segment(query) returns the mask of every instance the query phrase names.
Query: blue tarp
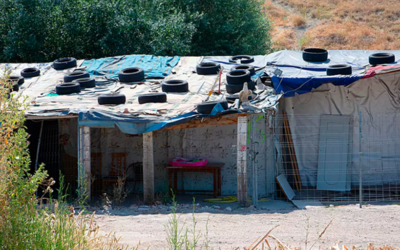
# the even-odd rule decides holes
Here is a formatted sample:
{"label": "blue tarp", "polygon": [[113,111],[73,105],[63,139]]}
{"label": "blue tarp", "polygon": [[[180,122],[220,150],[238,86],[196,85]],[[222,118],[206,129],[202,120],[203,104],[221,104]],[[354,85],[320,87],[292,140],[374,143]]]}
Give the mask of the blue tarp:
{"label": "blue tarp", "polygon": [[195,112],[190,112],[173,118],[167,119],[161,117],[155,116],[145,116],[141,115],[140,117],[118,115],[107,112],[89,111],[79,113],[79,126],[85,126],[101,128],[112,128],[116,126],[124,133],[129,134],[140,134],[158,130],[164,128],[175,125],[187,122],[194,118],[198,118],[210,116],[216,116],[233,113],[237,113],[240,111],[234,110],[229,110],[221,111],[216,110],[215,114],[207,115],[202,115]]}
{"label": "blue tarp", "polygon": [[[282,94],[286,97],[291,97],[297,94],[302,94],[310,92],[323,84],[330,83],[340,86],[347,86],[363,77],[369,64],[369,55],[383,51],[366,51],[344,50],[332,50],[328,51],[328,59],[326,62],[318,63],[307,62],[302,59],[302,51],[291,51],[285,50],[270,54],[267,57],[267,68],[265,71],[271,76],[273,84],[277,94]],[[334,65],[336,64],[346,64],[352,66],[353,75],[348,75],[326,76],[326,70],[329,65]],[[386,52],[395,54],[396,59],[400,59],[400,51],[388,51]],[[277,69],[283,72],[280,76],[277,72]],[[392,64],[399,64],[396,62]]]}
{"label": "blue tarp", "polygon": [[180,57],[179,56],[171,57],[162,57],[150,55],[127,55],[125,56],[120,56],[96,59],[86,60],[81,64],[81,67],[86,67],[86,69],[93,77],[100,76],[104,76],[108,78],[114,79],[118,79],[118,72],[123,69],[130,67],[139,67],[145,70],[145,78],[163,78],[171,74],[172,68],[176,66],[179,61]]}

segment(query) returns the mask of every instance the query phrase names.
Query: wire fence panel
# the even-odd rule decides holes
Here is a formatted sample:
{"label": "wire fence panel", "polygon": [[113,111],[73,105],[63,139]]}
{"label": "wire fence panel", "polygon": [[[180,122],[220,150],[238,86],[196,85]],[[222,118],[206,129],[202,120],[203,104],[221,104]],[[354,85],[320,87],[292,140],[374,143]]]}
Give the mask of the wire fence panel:
{"label": "wire fence panel", "polygon": [[[283,174],[296,194],[294,199],[301,200],[316,200],[330,202],[352,202],[362,204],[366,202],[399,200],[400,193],[400,113],[382,114],[360,113],[353,115],[293,115],[284,113],[275,116],[274,138],[277,155],[276,163],[277,175]],[[278,187],[277,198],[285,198],[285,193]]]}
{"label": "wire fence panel", "polygon": [[390,201],[399,199],[400,183],[399,169],[400,165],[400,133],[399,129],[400,121],[400,113],[395,113],[388,114],[370,114],[364,113],[360,121],[361,127],[360,152],[360,169],[359,173],[362,184],[362,200],[366,202],[369,201]]}

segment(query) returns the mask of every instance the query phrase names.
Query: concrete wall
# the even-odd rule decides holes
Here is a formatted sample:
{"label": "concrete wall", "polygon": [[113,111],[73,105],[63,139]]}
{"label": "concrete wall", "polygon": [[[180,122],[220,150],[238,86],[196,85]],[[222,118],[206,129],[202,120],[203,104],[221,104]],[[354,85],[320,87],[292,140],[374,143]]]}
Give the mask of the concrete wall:
{"label": "concrete wall", "polygon": [[[154,132],[155,187],[156,192],[168,192],[168,176],[164,166],[175,157],[183,157],[187,158],[204,157],[210,162],[220,162],[225,163],[222,173],[222,195],[236,195],[237,190],[236,165],[237,124],[228,126],[162,131]],[[127,153],[127,166],[132,163],[142,161],[143,153],[143,139],[141,135],[128,135],[123,133],[117,128],[110,129],[102,128],[91,128],[91,135],[92,153],[102,153],[102,173],[105,177],[111,169],[112,153]],[[260,197],[273,197],[275,185],[274,145],[272,138],[272,131],[268,119],[264,119],[263,116],[256,115],[255,127],[249,128],[248,134],[251,134],[251,129],[255,129],[254,138],[254,150],[258,153],[255,160],[258,171],[258,191]],[[203,173],[185,173],[184,178],[178,176],[180,188],[184,183],[186,189],[212,189],[212,175]],[[74,153],[76,149],[76,129],[71,127],[78,125],[75,119],[61,123],[60,133],[65,138],[69,138],[63,145],[67,152]],[[248,193],[250,198],[253,188],[251,160],[249,156],[248,161]],[[138,185],[138,191],[142,190],[142,185]]]}

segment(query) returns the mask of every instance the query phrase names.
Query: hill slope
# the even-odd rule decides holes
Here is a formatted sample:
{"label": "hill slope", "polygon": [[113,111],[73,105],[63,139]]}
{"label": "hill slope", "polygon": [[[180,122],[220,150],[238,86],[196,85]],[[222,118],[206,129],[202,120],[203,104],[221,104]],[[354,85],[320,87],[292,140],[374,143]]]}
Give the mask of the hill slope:
{"label": "hill slope", "polygon": [[299,50],[306,47],[319,47],[329,49],[354,49],[377,50],[400,50],[400,1],[394,0],[378,0],[374,1],[368,0],[267,0],[264,6],[264,12],[272,22],[273,29],[272,34],[275,49],[292,49]]}

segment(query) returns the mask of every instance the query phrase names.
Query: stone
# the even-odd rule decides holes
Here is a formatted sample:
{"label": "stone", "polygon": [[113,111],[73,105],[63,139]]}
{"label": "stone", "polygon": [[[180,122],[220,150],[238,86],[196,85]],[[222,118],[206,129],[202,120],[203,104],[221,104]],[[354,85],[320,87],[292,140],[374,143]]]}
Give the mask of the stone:
{"label": "stone", "polygon": [[228,207],[226,207],[225,210],[230,212],[231,210],[232,212],[232,208]]}
{"label": "stone", "polygon": [[139,211],[147,211],[151,209],[149,208],[143,207],[139,207],[138,210]]}
{"label": "stone", "polygon": [[214,206],[211,207],[215,209],[220,209],[220,206],[218,206],[214,205]]}

